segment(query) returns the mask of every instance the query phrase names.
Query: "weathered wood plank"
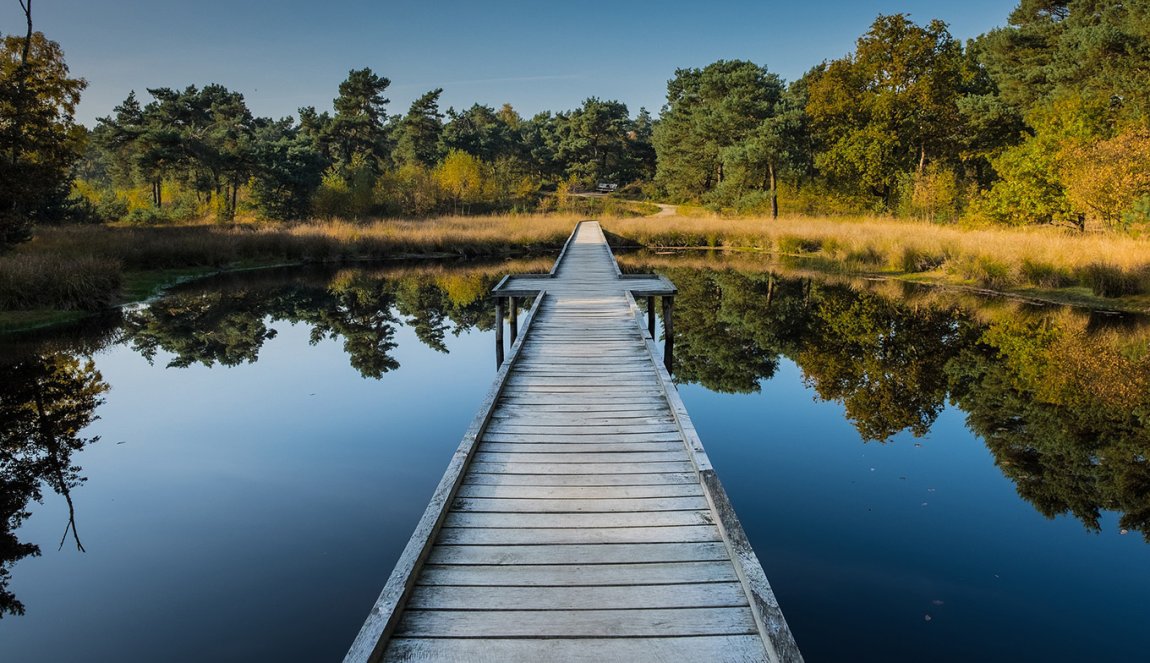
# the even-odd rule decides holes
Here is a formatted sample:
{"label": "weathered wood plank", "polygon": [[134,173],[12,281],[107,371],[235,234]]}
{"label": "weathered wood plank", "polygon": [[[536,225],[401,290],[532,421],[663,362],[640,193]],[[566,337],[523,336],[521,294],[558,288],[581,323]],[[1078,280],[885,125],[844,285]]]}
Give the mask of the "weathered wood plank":
{"label": "weathered wood plank", "polygon": [[597,499],[565,498],[555,499],[473,498],[457,497],[452,506],[452,510],[470,512],[541,513],[624,512],[695,510],[709,508],[705,498],[701,496],[678,497]]}
{"label": "weathered wood plank", "polygon": [[531,640],[521,639],[446,639],[397,638],[387,653],[387,661],[441,661],[445,663],[504,663],[508,661],[543,661],[559,663],[570,661],[624,661],[628,663],[667,663],[673,661],[722,661],[728,663],[756,663],[767,660],[761,639],[755,635],[659,638],[622,638],[600,639],[592,638]]}
{"label": "weathered wood plank", "polygon": [[659,423],[615,424],[589,424],[581,425],[552,423],[541,416],[536,419],[536,423],[525,423],[521,420],[500,420],[491,422],[489,435],[511,434],[530,435],[560,435],[568,437],[611,437],[617,435],[652,435],[663,434],[678,435],[678,431],[673,424]]}
{"label": "weathered wood plank", "polygon": [[433,547],[427,563],[445,565],[484,565],[497,564],[518,565],[541,564],[555,565],[574,564],[586,564],[593,560],[597,564],[617,564],[700,561],[731,561],[724,543],[647,543],[643,544],[605,544],[550,546],[546,545],[479,546],[473,545],[438,545]]}
{"label": "weathered wood plank", "polygon": [[556,451],[529,453],[480,451],[475,454],[475,462],[486,463],[547,463],[551,464],[574,463],[626,463],[630,464],[660,462],[684,462],[688,460],[685,448],[674,451],[575,453],[554,452]]}
{"label": "weathered wood plank", "polygon": [[544,474],[567,475],[600,474],[644,474],[664,472],[669,473],[683,473],[693,471],[693,466],[688,462],[612,463],[494,463],[476,462],[471,465],[472,472],[491,474]]}
{"label": "weathered wood plank", "polygon": [[631,394],[627,395],[611,394],[543,394],[526,392],[517,394],[504,394],[500,401],[500,407],[515,406],[523,407],[550,406],[583,407],[596,410],[606,406],[650,406],[662,409],[666,407],[664,399],[657,395]]}
{"label": "weathered wood plank", "polygon": [[709,510],[690,511],[577,513],[511,513],[454,511],[448,514],[443,527],[528,528],[552,527],[563,528],[608,527],[654,527],[714,524],[714,518]]}
{"label": "weathered wood plank", "polygon": [[675,423],[669,411],[661,415],[656,412],[629,412],[587,413],[583,414],[537,411],[533,413],[521,412],[502,412],[498,417],[493,417],[491,425],[540,425],[536,422],[544,421],[550,426],[560,427],[583,426],[605,426],[666,425]]}
{"label": "weathered wood plank", "polygon": [[737,582],[738,577],[730,560],[716,561],[656,562],[628,564],[514,565],[503,564],[491,565],[427,565],[419,581],[424,585],[473,586],[537,586],[556,587],[560,586],[641,585],[687,583]]}
{"label": "weathered wood plank", "polygon": [[457,497],[476,498],[539,499],[608,499],[700,496],[704,494],[701,486],[695,483],[616,486],[533,486],[511,485],[486,485],[467,482],[457,491]]}
{"label": "weathered wood plank", "polygon": [[537,443],[542,444],[565,441],[583,443],[605,443],[618,442],[622,443],[641,442],[674,442],[682,440],[677,433],[669,432],[647,433],[632,433],[608,435],[578,434],[578,433],[553,430],[546,433],[489,433],[484,436],[484,442],[525,443]]}
{"label": "weathered wood plank", "polygon": [[673,543],[719,542],[723,539],[714,525],[704,526],[638,527],[616,528],[525,528],[519,529],[497,528],[441,528],[437,545],[542,545],[605,544]]}
{"label": "weathered wood plank", "polygon": [[407,603],[409,608],[422,610],[560,610],[677,608],[738,607],[747,606],[747,596],[739,582],[633,586],[515,587],[458,587],[418,586]]}
{"label": "weathered wood plank", "polygon": [[707,635],[739,635],[756,633],[757,629],[749,608],[674,608],[670,609],[630,610],[532,611],[481,611],[457,612],[410,610],[405,613],[396,629],[396,636],[443,637],[526,637],[541,638],[595,635],[614,637],[643,637]]}
{"label": "weathered wood plank", "polygon": [[525,474],[488,474],[475,472],[473,468],[467,475],[466,482],[470,484],[538,486],[627,486],[681,484],[698,484],[697,476],[692,473],[591,474],[567,475]]}
{"label": "weathered wood plank", "polygon": [[661,407],[661,399],[650,399],[636,403],[606,401],[598,404],[579,404],[565,400],[555,403],[535,403],[528,405],[505,398],[500,401],[500,406],[493,416],[495,418],[508,418],[529,415],[533,412],[560,413],[571,416],[585,415],[592,418],[609,416],[628,417],[647,417],[656,414],[663,416],[670,413],[669,408]]}

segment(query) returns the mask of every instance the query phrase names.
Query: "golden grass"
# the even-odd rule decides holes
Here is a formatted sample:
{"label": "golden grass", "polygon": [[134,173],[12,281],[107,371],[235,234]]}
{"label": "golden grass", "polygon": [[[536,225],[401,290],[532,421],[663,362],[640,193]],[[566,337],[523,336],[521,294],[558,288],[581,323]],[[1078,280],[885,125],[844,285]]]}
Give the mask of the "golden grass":
{"label": "golden grass", "polygon": [[[416,221],[398,220],[312,222],[292,225],[244,224],[225,226],[205,224],[147,227],[120,225],[41,228],[33,241],[0,258],[0,309],[63,308],[97,308],[112,299],[120,287],[123,272],[287,263],[377,259],[435,255],[504,256],[558,249],[581,217],[567,213],[544,215],[511,215],[476,217],[446,217]],[[1099,296],[1125,296],[1150,291],[1150,244],[1148,240],[1112,235],[1078,235],[1052,228],[972,229],[882,218],[843,218],[727,219],[677,216],[653,218],[603,218],[604,228],[620,240],[650,247],[708,247],[755,250],[779,256],[802,255],[806,266],[834,273],[912,275],[919,279],[966,283],[999,290],[1089,287]]]}
{"label": "golden grass", "polygon": [[[39,229],[34,240],[0,258],[0,310],[26,310],[39,308],[94,309],[107,305],[119,296],[125,271],[133,276],[148,271],[147,282],[164,280],[156,271],[307,262],[336,262],[348,260],[378,260],[417,256],[505,256],[561,248],[578,218],[570,214],[539,216],[448,217],[421,221],[321,222],[292,225],[243,224],[220,226],[204,223],[148,227],[125,225],[46,227]],[[145,296],[133,290],[132,297]]]}
{"label": "golden grass", "polygon": [[654,219],[624,219],[603,221],[607,231],[650,247],[717,247],[735,249],[755,249],[781,255],[804,255],[837,272],[931,275],[994,289],[1007,289],[1023,287],[1059,288],[1077,284],[1088,286],[1099,296],[1118,296],[1150,291],[1150,240],[1105,234],[1082,235],[1050,227],[1018,228],[966,228],[884,218],[831,219],[825,218],[743,219],[723,220],[677,216]]}

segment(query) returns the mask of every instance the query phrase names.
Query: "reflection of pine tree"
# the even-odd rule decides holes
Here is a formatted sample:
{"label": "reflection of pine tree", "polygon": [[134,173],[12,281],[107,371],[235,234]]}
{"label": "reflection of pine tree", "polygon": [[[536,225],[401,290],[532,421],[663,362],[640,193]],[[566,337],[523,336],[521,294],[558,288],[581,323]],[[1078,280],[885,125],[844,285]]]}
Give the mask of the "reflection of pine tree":
{"label": "reflection of pine tree", "polygon": [[71,534],[78,549],[84,551],[77,531],[71,489],[83,482],[79,466],[71,463],[72,454],[99,439],[81,437],[80,433],[96,418],[95,410],[103,401],[103,395],[109,388],[91,361],[63,354],[37,356],[0,368],[3,378],[0,382],[0,614],[23,614],[23,605],[6,589],[10,566],[23,557],[39,555],[39,547],[18,541],[14,533],[29,514],[26,506],[32,501],[42,501],[42,486],[47,486],[64,497],[68,505],[69,519],[63,538]]}
{"label": "reflection of pine tree", "polygon": [[863,440],[885,440],[903,431],[926,435],[949,398],[966,413],[969,429],[983,438],[1004,475],[1014,483],[1019,495],[1048,517],[1071,513],[1091,531],[1099,530],[1102,510],[1119,511],[1121,527],[1143,532],[1150,541],[1150,356],[1142,329],[1109,330],[1075,316],[1044,313],[1032,320],[1010,317],[984,324],[953,305],[909,305],[905,300],[851,287],[735,271],[662,269],[680,288],[676,308],[676,379],[724,392],[756,392],[759,380],[772,376],[779,356],[792,358],[821,398],[842,402]]}
{"label": "reflection of pine tree", "polygon": [[[275,321],[309,324],[312,344],[328,339],[342,339],[350,364],[365,377],[378,378],[400,366],[393,356],[398,311],[420,340],[433,349],[446,353],[446,332],[457,335],[469,327],[489,328],[492,323],[491,309],[485,296],[497,279],[484,271],[440,283],[435,274],[406,274],[399,278],[358,270],[342,270],[329,278],[303,279],[286,286],[281,279],[265,285],[241,282],[237,287],[216,287],[210,291],[174,293],[126,317],[125,337],[134,348],[151,361],[161,349],[174,355],[167,366],[186,367],[195,364],[233,366],[257,361],[261,346],[277,334],[269,325]],[[447,291],[447,285],[471,284],[466,293]]]}

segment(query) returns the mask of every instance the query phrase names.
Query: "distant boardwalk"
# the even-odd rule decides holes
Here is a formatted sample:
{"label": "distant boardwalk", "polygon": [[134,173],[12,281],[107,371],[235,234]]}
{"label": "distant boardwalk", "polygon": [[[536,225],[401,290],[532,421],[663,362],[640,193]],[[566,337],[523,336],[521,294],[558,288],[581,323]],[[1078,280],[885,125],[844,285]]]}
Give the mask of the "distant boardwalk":
{"label": "distant boardwalk", "polygon": [[598,223],[580,222],[550,275],[509,277],[495,289],[496,297],[537,296],[527,321],[381,595],[348,654],[345,661],[789,661],[802,660],[764,574],[719,483],[649,333],[641,322],[634,296],[670,297],[675,288],[661,277],[622,277]]}

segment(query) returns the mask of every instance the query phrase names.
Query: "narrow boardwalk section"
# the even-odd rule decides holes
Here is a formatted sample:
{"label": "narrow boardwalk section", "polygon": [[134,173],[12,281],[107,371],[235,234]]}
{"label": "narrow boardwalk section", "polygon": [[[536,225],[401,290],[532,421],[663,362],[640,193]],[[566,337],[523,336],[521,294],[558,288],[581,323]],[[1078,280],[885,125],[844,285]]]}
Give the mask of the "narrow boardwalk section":
{"label": "narrow boardwalk section", "polygon": [[464,440],[416,532],[346,661],[548,661],[581,660],[658,661],[796,661],[801,659],[759,565],[738,524],[651,339],[638,320],[634,295],[670,295],[674,287],[659,277],[622,278],[598,223],[582,222],[549,275],[509,277],[496,290],[497,297],[538,295],[521,338],[514,344],[481,411]]}

